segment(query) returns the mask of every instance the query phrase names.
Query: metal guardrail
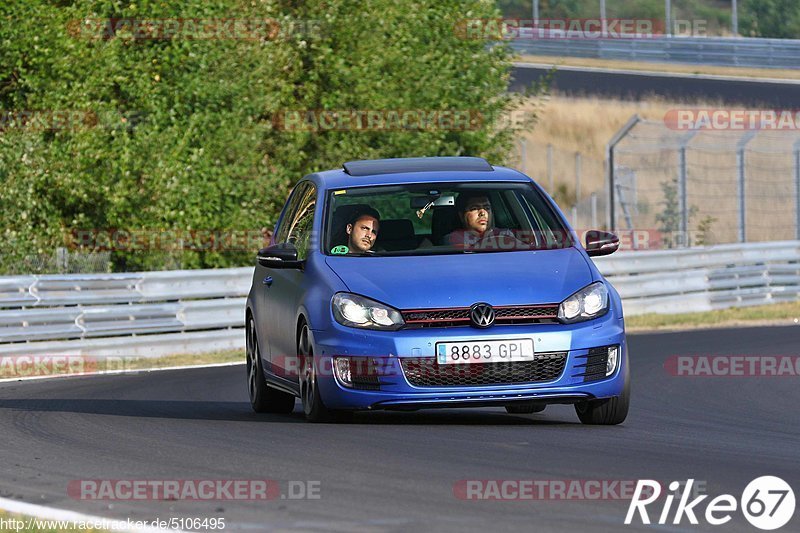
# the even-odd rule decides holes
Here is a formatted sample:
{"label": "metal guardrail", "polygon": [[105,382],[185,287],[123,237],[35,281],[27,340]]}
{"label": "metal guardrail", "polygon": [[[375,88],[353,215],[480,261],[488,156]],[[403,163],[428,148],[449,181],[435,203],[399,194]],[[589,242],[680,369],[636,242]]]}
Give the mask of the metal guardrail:
{"label": "metal guardrail", "polygon": [[[22,276],[0,279],[0,355],[33,355],[138,356],[151,357],[174,353],[194,353],[244,348],[243,326],[245,298],[250,286],[253,268],[245,268],[124,274]],[[622,295],[625,314],[692,312],[800,299],[800,241],[778,242],[722,245],[710,247],[652,251],[627,251],[596,259],[597,266]]]}
{"label": "metal guardrail", "polygon": [[595,264],[620,293],[625,313],[631,315],[650,313],[672,313],[710,311],[727,308],[800,300],[800,241],[720,245],[710,247],[660,251],[625,252],[597,259]]}
{"label": "metal guardrail", "polygon": [[253,268],[175,271],[120,274],[43,275],[0,278],[0,354],[55,354],[137,356],[158,356],[171,353],[186,353],[240,348],[242,344],[245,299],[250,287]]}
{"label": "metal guardrail", "polygon": [[511,46],[519,53],[533,55],[583,57],[587,58],[700,65],[735,66],[761,68],[800,68],[800,40],[753,38],[742,38],[663,36],[643,38],[589,39],[570,39],[554,37],[533,37],[522,32],[520,37],[511,42]]}

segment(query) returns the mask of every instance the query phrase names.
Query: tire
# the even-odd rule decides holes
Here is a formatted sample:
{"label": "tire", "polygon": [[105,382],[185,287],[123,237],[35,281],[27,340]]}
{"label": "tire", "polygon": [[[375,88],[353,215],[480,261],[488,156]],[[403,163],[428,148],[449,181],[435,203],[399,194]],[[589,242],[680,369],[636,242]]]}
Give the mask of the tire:
{"label": "tire", "polygon": [[298,347],[297,351],[301,366],[300,381],[301,399],[306,420],[313,422],[326,422],[335,420],[334,413],[325,406],[320,394],[314,361],[314,353],[308,326],[303,324],[298,341]]}
{"label": "tire", "polygon": [[247,372],[248,389],[251,406],[256,413],[279,413],[288,414],[294,410],[296,396],[268,387],[263,371],[254,320],[251,316],[248,321],[248,325],[246,334],[247,358],[246,368]]}
{"label": "tire", "polygon": [[512,414],[529,414],[538,413],[544,411],[546,407],[546,404],[543,404],[531,402],[529,403],[519,403],[505,406],[507,413]]}
{"label": "tire", "polygon": [[578,417],[583,424],[596,425],[616,425],[625,421],[629,410],[630,398],[630,373],[627,355],[626,355],[624,365],[624,384],[622,393],[620,396],[599,400],[593,400],[580,402],[575,404],[575,410]]}

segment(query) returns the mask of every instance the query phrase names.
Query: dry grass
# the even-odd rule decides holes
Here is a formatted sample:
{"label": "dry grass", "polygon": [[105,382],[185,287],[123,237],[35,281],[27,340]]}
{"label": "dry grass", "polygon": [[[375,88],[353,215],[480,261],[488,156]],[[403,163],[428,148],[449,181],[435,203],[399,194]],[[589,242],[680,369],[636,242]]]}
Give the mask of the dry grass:
{"label": "dry grass", "polygon": [[[617,164],[633,170],[636,175],[636,196],[633,200],[633,227],[643,229],[661,227],[655,218],[664,208],[663,184],[676,179],[678,166],[676,138],[684,133],[671,130],[659,124],[669,110],[685,108],[739,109],[716,102],[679,102],[657,99],[637,102],[595,98],[573,98],[556,94],[539,102],[531,101],[524,106],[524,111],[537,110],[539,118],[533,129],[524,133],[526,155],[524,164],[517,159],[514,163],[546,188],[568,214],[575,201],[576,151],[581,153],[580,197],[583,201],[594,191],[604,198],[605,169],[604,164],[606,144],[634,114],[653,122],[638,126],[633,132],[642,139],[626,138],[618,151]],[[736,145],[744,132],[700,132],[692,140],[687,154],[689,206],[694,210],[688,224],[696,237],[704,219],[713,220],[705,234],[707,244],[737,241],[738,210],[736,196],[738,177],[736,170]],[[794,239],[793,226],[789,221],[794,219],[794,193],[792,144],[798,136],[792,131],[764,131],[747,144],[746,169],[748,222],[747,239],[753,241]],[[552,172],[554,186],[550,186],[547,159],[547,144],[553,145]],[[577,224],[580,228],[588,226],[585,204]],[[672,148],[661,149],[653,148],[672,144]]]}
{"label": "dry grass", "polygon": [[650,314],[626,317],[626,329],[630,332],[639,332],[659,330],[680,330],[717,327],[728,327],[770,325],[795,325],[800,324],[800,301],[787,303],[778,303],[769,305],[727,309],[710,312],[689,313],[665,315],[661,314]]}
{"label": "dry grass", "polygon": [[601,68],[693,74],[759,78],[790,79],[800,79],[800,70],[785,69],[751,68],[736,67],[684,65],[665,63],[650,63],[638,61],[608,60],[604,59],[521,55],[519,62],[563,66],[579,66]]}
{"label": "dry grass", "polygon": [[42,356],[43,366],[39,367],[32,365],[23,364],[17,365],[12,363],[15,358],[0,358],[0,379],[9,379],[56,375],[68,375],[137,370],[156,369],[226,363],[242,363],[246,360],[244,351],[236,350],[225,351],[196,354],[179,354],[153,358],[129,356],[121,357],[86,357],[72,356],[65,358]]}
{"label": "dry grass", "polygon": [[554,185],[564,184],[574,191],[575,171],[575,152],[581,152],[581,191],[584,195],[602,188],[604,180],[605,145],[614,135],[635,113],[646,119],[661,120],[668,110],[688,104],[655,100],[636,102],[594,98],[575,98],[553,95],[537,105],[533,100],[524,107],[524,111],[538,110],[539,118],[534,128],[523,135],[526,142],[526,160],[520,167],[545,187],[549,186],[546,157],[546,148],[549,143],[553,146],[553,167]]}

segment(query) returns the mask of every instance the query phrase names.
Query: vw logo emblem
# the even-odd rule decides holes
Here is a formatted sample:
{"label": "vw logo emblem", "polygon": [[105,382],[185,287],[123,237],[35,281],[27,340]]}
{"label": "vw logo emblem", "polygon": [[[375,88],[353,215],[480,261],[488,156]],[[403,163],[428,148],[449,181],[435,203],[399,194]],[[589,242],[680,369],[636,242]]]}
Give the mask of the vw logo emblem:
{"label": "vw logo emblem", "polygon": [[493,325],[495,318],[495,312],[491,305],[484,303],[476,303],[470,307],[470,318],[473,326],[479,328],[487,328]]}

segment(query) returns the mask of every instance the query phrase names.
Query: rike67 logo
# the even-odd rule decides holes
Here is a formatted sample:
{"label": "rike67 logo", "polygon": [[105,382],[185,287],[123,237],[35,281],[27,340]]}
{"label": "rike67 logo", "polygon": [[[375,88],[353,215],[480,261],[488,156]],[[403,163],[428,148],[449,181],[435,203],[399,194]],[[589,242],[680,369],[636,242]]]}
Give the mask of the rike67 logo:
{"label": "rike67 logo", "polygon": [[[783,479],[773,476],[762,476],[751,481],[744,490],[739,501],[731,494],[719,495],[706,503],[704,513],[701,513],[701,504],[709,495],[699,495],[690,501],[694,480],[690,479],[684,484],[674,481],[668,487],[673,494],[668,494],[663,501],[663,506],[656,522],[659,526],[667,524],[672,514],[672,524],[679,525],[684,517],[693,525],[699,524],[698,515],[711,525],[722,525],[729,522],[738,508],[751,525],[762,530],[774,530],[782,527],[790,521],[794,514],[796,502],[793,490]],[[642,524],[652,524],[647,506],[659,500],[662,491],[660,483],[654,480],[639,480],[625,519],[625,524],[630,526],[637,514]],[[677,495],[679,500],[673,514],[672,507]],[[684,486],[681,494],[674,493]]]}

